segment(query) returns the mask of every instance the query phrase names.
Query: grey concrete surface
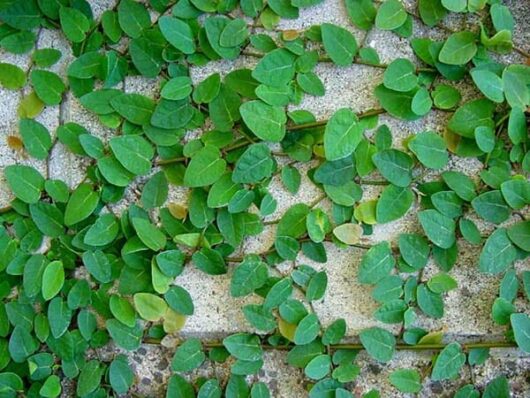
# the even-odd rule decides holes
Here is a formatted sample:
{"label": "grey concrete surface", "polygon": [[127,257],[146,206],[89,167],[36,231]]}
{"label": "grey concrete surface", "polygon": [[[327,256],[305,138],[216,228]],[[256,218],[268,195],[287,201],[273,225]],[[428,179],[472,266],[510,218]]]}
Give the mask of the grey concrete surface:
{"label": "grey concrete surface", "polygon": [[[451,274],[459,283],[459,288],[449,293],[445,299],[446,315],[438,321],[420,318],[418,324],[433,330],[444,330],[448,340],[503,336],[503,328],[493,325],[489,311],[498,289],[498,278],[482,275],[477,271],[478,249],[460,242],[459,259]],[[340,316],[346,319],[348,337],[353,340],[361,329],[375,325],[382,326],[371,316],[377,305],[370,297],[370,288],[357,283],[357,270],[363,251],[359,249],[340,249],[326,243],[329,261],[325,264],[317,264],[300,254],[297,261],[328,271],[329,283],[325,297],[314,305],[322,323],[326,326]],[[178,338],[199,337],[208,339],[221,337],[234,332],[251,330],[240,309],[243,304],[260,301],[257,297],[234,299],[229,294],[230,275],[215,277],[205,275],[189,266],[175,281],[190,292],[195,304],[195,314],[189,317]],[[327,90],[323,97],[306,96],[300,105],[290,109],[308,109],[319,119],[330,117],[337,108],[348,107],[358,113],[378,106],[372,91],[382,80],[382,70],[362,65],[340,68],[328,63],[318,64],[316,70]],[[0,89],[0,170],[11,163],[31,164],[48,177],[64,179],[72,189],[84,178],[86,162],[68,152],[59,142],[54,146],[49,161],[37,161],[6,146],[7,136],[17,134],[18,117],[16,112],[19,101],[31,91],[27,87],[20,92]],[[358,41],[377,50],[382,62],[389,62],[398,57],[405,57],[417,62],[407,41],[391,33],[373,30],[367,34],[353,27],[348,18],[342,0],[327,0],[322,4],[302,10],[297,20],[282,20],[279,29],[302,29],[325,22],[331,22],[345,27],[355,34]],[[474,379],[480,386],[501,373],[509,376],[515,397],[530,397],[530,358],[521,356],[515,351],[495,351],[486,364],[473,370],[473,376],[467,368],[458,380],[446,383],[426,381],[421,397],[451,396],[457,387]],[[360,353],[361,376],[351,388],[357,395],[379,386],[384,397],[403,396],[388,383],[388,373],[397,366],[415,367],[426,374],[431,357],[429,353],[402,352],[388,365],[377,364]],[[170,374],[169,366],[173,350],[159,346],[146,345],[130,357],[138,376],[135,391],[146,396],[158,397],[163,395],[164,386]],[[264,368],[256,378],[265,381],[271,387],[274,397],[303,397],[308,381],[303,379],[303,372],[286,365],[284,352],[267,352]],[[112,130],[102,125],[96,116],[86,111],[72,95],[68,95],[62,106],[47,107],[37,120],[45,125],[53,135],[59,123],[77,122],[105,141],[113,135]],[[297,165],[303,176],[302,188],[294,195],[286,191],[278,177],[271,182],[270,191],[278,201],[278,210],[266,220],[276,220],[293,204],[301,202],[310,203],[320,192],[305,175],[311,164]],[[449,114],[440,112],[433,112],[417,122],[403,122],[388,116],[380,116],[380,123],[387,123],[391,129],[397,146],[408,136],[426,130],[442,131]],[[402,219],[388,224],[375,226],[373,234],[363,238],[362,243],[371,244],[386,240],[394,243],[401,232],[419,231],[416,215],[417,205]],[[530,52],[530,1],[508,0],[516,20],[515,43],[524,50]],[[242,57],[233,62],[221,61],[190,69],[192,78],[196,83],[215,71],[225,74],[234,69],[255,65],[256,58]],[[38,43],[39,48],[51,47],[63,51],[63,59],[51,69],[63,75],[72,56],[66,40],[57,32],[42,30]],[[242,249],[244,253],[265,251],[273,245],[275,227],[266,227],[262,234],[245,242]],[[157,80],[130,76],[123,85],[126,91],[154,95],[158,86]],[[477,160],[452,157],[446,169],[459,170],[475,178],[481,166]],[[126,198],[111,209],[117,213],[139,198],[137,192],[145,182],[145,178],[134,182],[127,190]],[[227,377],[229,370],[227,365],[214,365],[207,363],[197,371],[198,375]],[[16,64],[27,71],[30,66],[29,56],[8,54],[0,50],[0,61]],[[427,28],[414,20],[415,36],[444,38],[448,33],[436,28]],[[187,203],[187,189],[180,187],[171,187],[168,202]],[[114,6],[115,0],[90,0],[95,16],[99,17],[104,10]],[[12,197],[0,172],[0,207],[6,206]],[[382,187],[364,186],[363,201],[376,198]],[[477,94],[468,81],[458,84],[466,100]],[[448,24],[457,28],[465,22],[460,16],[449,18]],[[525,61],[519,54],[502,57],[505,62]],[[435,265],[429,263],[424,278],[436,272]],[[493,226],[480,222],[480,229],[487,234]],[[518,263],[518,269],[529,269],[530,263]],[[415,1],[407,0],[408,9],[414,9]],[[118,351],[109,346],[106,354],[111,355]],[[430,173],[426,178],[435,179],[439,173]],[[329,202],[323,201],[320,206],[329,209]],[[290,264],[282,264],[283,269],[289,269]],[[195,130],[189,137],[201,134]]]}

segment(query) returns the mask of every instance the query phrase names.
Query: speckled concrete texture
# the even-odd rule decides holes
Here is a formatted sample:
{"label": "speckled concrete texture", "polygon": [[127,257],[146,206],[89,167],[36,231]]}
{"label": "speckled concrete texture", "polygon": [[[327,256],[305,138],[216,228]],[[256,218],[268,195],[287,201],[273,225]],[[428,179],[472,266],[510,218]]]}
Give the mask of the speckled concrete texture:
{"label": "speckled concrete texture", "polygon": [[[419,318],[418,326],[445,332],[447,342],[457,339],[503,338],[504,328],[495,326],[490,316],[491,305],[498,293],[499,278],[479,274],[477,267],[479,248],[459,241],[459,258],[451,274],[459,282],[459,288],[450,292],[444,299],[446,307],[445,316],[439,320]],[[328,261],[324,264],[318,264],[300,254],[296,263],[313,265],[316,269],[326,269],[329,280],[326,296],[313,305],[323,325],[328,325],[341,316],[347,321],[347,337],[354,341],[361,329],[375,325],[393,329],[374,320],[375,301],[370,296],[370,288],[357,282],[357,273],[363,250],[354,248],[340,249],[326,242]],[[195,314],[189,318],[178,338],[196,337],[214,339],[239,331],[253,331],[241,312],[241,305],[261,301],[258,297],[235,299],[229,295],[230,272],[223,276],[209,276],[189,266],[174,282],[189,290],[195,305]],[[289,108],[310,110],[319,119],[329,118],[338,108],[347,107],[358,113],[378,106],[373,90],[383,79],[382,69],[361,65],[339,68],[330,63],[320,63],[315,71],[326,87],[326,94],[321,97],[305,96],[301,104]],[[0,170],[11,164],[31,164],[47,177],[63,179],[73,189],[85,176],[86,161],[70,153],[60,142],[54,145],[49,161],[37,161],[6,146],[7,136],[18,134],[17,108],[22,98],[30,92],[29,84],[22,92],[0,89]],[[281,20],[278,29],[302,29],[325,22],[341,25],[354,33],[358,42],[377,50],[382,62],[387,63],[398,57],[408,58],[417,63],[408,41],[390,32],[372,30],[368,34],[355,28],[349,20],[342,0],[326,0],[323,4],[302,10],[297,20]],[[473,380],[480,386],[502,373],[509,377],[514,398],[530,397],[530,358],[514,350],[492,350],[492,357],[483,365],[472,369],[467,366],[457,380],[442,383],[426,380],[421,397],[451,397],[457,388]],[[390,364],[382,365],[368,359],[365,353],[359,353],[359,362],[362,369],[359,379],[347,387],[358,396],[372,388],[381,388],[383,397],[403,397],[388,381],[388,374],[397,367],[417,368],[422,374],[428,374],[432,353],[399,352]],[[129,355],[137,376],[135,393],[151,397],[163,397],[170,370],[170,364],[174,349],[161,346],[147,345]],[[248,380],[264,380],[271,389],[273,397],[296,398],[306,396],[307,383],[301,370],[287,366],[285,352],[266,352],[264,369]],[[61,106],[47,107],[37,120],[45,125],[53,135],[60,123],[77,122],[105,141],[113,134],[112,130],[102,125],[97,116],[85,110],[70,93]],[[310,203],[319,195],[320,190],[310,182],[305,173],[316,164],[296,164],[302,174],[302,186],[296,195],[289,193],[283,186],[278,175],[272,179],[268,189],[278,202],[277,211],[265,220],[276,220],[293,204],[301,202]],[[404,122],[385,115],[379,117],[379,124],[388,124],[393,134],[394,146],[401,147],[404,139],[412,134],[428,130],[441,132],[450,115],[445,112],[433,112],[416,122]],[[399,233],[420,231],[416,215],[419,207],[416,203],[403,218],[391,223],[374,226],[372,235],[363,237],[362,244],[373,244],[387,239],[395,246]],[[530,0],[507,0],[517,23],[514,36],[516,45],[526,52],[530,52]],[[201,67],[192,67],[190,73],[196,84],[215,71],[224,75],[235,69],[254,66],[258,59],[251,57],[241,57],[233,62],[215,61]],[[72,54],[67,41],[57,32],[43,29],[39,35],[38,48],[52,47],[63,51],[62,60],[51,69],[63,76]],[[275,226],[267,226],[262,234],[244,242],[241,253],[264,252],[273,245]],[[160,83],[155,79],[128,76],[123,89],[154,97]],[[476,178],[481,166],[479,160],[451,157],[447,169],[458,170]],[[145,177],[134,182],[127,190],[124,200],[110,208],[119,213],[138,198]],[[207,362],[193,375],[228,377],[230,364],[214,364]],[[439,27],[428,28],[414,20],[414,36],[445,38],[448,33]],[[27,71],[31,64],[29,55],[10,55],[0,50],[0,61],[14,64]],[[117,0],[89,0],[95,17],[99,18],[104,11],[115,6]],[[463,95],[463,102],[475,97],[478,93],[467,80],[456,85]],[[171,187],[169,202],[186,203],[187,190],[181,187]],[[12,197],[0,172],[0,208],[7,205]],[[382,186],[365,186],[362,200],[374,199],[380,194]],[[446,19],[447,26],[459,29],[466,22],[460,14]],[[526,62],[519,53],[501,57],[504,62]],[[436,266],[430,262],[423,275],[424,280],[438,271]],[[98,353],[110,357],[120,350],[110,346]],[[480,221],[479,226],[483,233],[491,231],[492,225]],[[517,264],[518,269],[529,269],[529,260]],[[409,10],[415,10],[415,0],[405,2]],[[424,178],[431,180],[438,178],[439,173],[430,173]],[[292,264],[286,263],[279,266],[280,270],[289,270]],[[328,209],[331,204],[325,200],[319,206]],[[379,179],[377,172],[367,178]],[[195,136],[201,132],[191,132],[188,136]]]}

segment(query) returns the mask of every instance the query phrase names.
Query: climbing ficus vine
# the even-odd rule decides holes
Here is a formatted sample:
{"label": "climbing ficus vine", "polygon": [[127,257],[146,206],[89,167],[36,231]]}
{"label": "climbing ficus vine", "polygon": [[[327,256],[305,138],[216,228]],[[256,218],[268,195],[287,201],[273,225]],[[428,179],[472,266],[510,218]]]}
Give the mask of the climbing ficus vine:
{"label": "climbing ficus vine", "polygon": [[[107,360],[96,355],[97,350],[111,343],[125,351],[135,351],[143,344],[160,344],[169,335],[176,335],[196,309],[191,295],[177,280],[187,266],[210,275],[230,274],[229,292],[232,297],[257,296],[241,308],[250,332],[235,333],[215,342],[186,338],[175,348],[166,397],[271,397],[267,384],[252,377],[263,367],[265,350],[287,351],[287,364],[304,370],[309,397],[353,397],[352,386],[361,371],[355,357],[363,349],[377,362],[389,363],[397,350],[432,351],[432,365],[424,374],[413,368],[395,369],[388,382],[402,393],[419,393],[426,378],[436,381],[457,378],[463,367],[484,364],[491,348],[515,347],[530,354],[530,268],[530,223],[527,219],[530,200],[530,161],[528,123],[530,72],[528,65],[503,63],[501,55],[515,54],[527,62],[528,54],[513,44],[514,17],[501,0],[419,0],[413,9],[398,0],[345,0],[345,8],[355,31],[387,30],[409,42],[417,60],[398,58],[386,64],[352,29],[327,23],[298,30],[277,30],[280,19],[297,19],[300,9],[316,5],[323,0],[177,0],[121,0],[96,19],[87,0],[0,0],[0,47],[4,53],[31,54],[27,71],[0,58],[0,84],[5,90],[20,90],[18,130],[5,132],[7,145],[17,153],[17,161],[3,168],[3,177],[15,199],[0,214],[0,397],[59,397],[67,380],[73,380],[77,397],[103,397],[134,393],[135,375],[124,353]],[[462,245],[481,247],[475,269],[501,281],[491,312],[493,323],[506,326],[505,341],[448,342],[441,331],[420,328],[419,317],[443,318],[445,294],[460,287],[451,273]],[[358,281],[379,306],[373,315],[379,324],[347,337],[348,319],[339,318],[323,326],[312,304],[329,295],[327,270],[300,263],[300,253],[315,263],[326,263],[329,245],[356,249]],[[314,69],[322,61],[340,68],[356,64],[374,68],[376,108],[362,110],[338,109],[327,119],[319,119],[299,106],[305,96],[323,96],[327,88]],[[50,156],[60,145],[83,161],[86,176],[74,186],[48,176]],[[374,228],[410,214],[417,207],[418,233],[401,233],[394,242],[366,243]],[[414,122],[432,113],[444,115],[436,131],[417,131],[399,143],[380,115]],[[280,215],[270,184],[276,178],[292,194],[299,192],[306,176],[320,193],[309,203],[296,203]],[[112,132],[107,138],[63,117],[63,103],[78,102]],[[453,393],[455,397],[510,397],[509,379],[500,375],[479,391],[473,380]],[[189,70],[218,60],[233,61],[245,56],[254,67],[213,74],[193,82]],[[187,377],[206,361],[231,363],[229,380]],[[59,30],[70,43],[72,56],[41,46],[39,38],[44,29]],[[274,229],[274,243],[261,253],[248,253],[241,250],[247,238],[260,235],[266,227]],[[156,79],[157,91],[151,96],[124,89],[130,76]],[[58,108],[60,123],[54,132],[35,119],[47,108]],[[450,167],[463,158],[473,158],[483,168],[471,177]],[[440,30],[445,38],[413,37],[414,26],[421,24]],[[465,101],[456,83],[465,80],[474,86],[478,95]],[[176,186],[187,192],[186,202],[172,202],[167,197]],[[63,58],[69,57],[64,76],[49,70]],[[362,191],[371,185],[381,189],[376,199],[366,200]],[[465,25],[461,30],[446,25],[446,19],[462,16]],[[138,193],[138,200],[117,211],[128,192]],[[363,392],[365,398],[379,397],[379,390]],[[430,263],[435,273],[423,274]],[[31,167],[39,160],[47,167]]]}

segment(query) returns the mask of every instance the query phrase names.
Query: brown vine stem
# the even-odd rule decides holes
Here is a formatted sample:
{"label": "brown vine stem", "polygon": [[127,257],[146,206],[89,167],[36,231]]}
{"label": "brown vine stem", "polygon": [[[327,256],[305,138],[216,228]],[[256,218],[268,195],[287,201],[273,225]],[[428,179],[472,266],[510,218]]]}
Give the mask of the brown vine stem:
{"label": "brown vine stem", "polygon": [[[472,349],[489,348],[515,348],[517,347],[516,343],[501,341],[495,342],[459,343],[464,351],[468,351]],[[407,351],[441,351],[449,344],[419,344],[415,345],[397,344],[395,347],[396,350]],[[359,343],[345,343],[343,344],[336,344],[328,346],[332,350],[364,350],[364,346]],[[266,350],[273,350],[286,351],[291,349],[296,346],[292,344],[274,346],[269,344],[262,344],[261,347]],[[211,342],[202,342],[203,348],[210,349],[224,347],[223,343],[219,341],[215,341]],[[144,344],[160,345],[162,340],[149,338],[143,340]]]}
{"label": "brown vine stem", "polygon": [[[325,119],[313,122],[294,125],[288,125],[286,128],[287,131],[295,131],[323,126],[327,124],[328,119]],[[247,137],[243,137],[232,145],[228,147],[223,149],[224,152],[228,152],[247,146],[253,142]],[[379,108],[373,109],[363,112],[357,114],[357,117],[360,119],[378,115],[386,113],[385,109]],[[183,162],[187,160],[187,157],[180,157],[178,158],[160,160],[156,161],[155,165],[166,165],[170,164]]]}
{"label": "brown vine stem", "polygon": [[[379,63],[373,63],[365,61],[357,57],[355,57],[352,62],[352,65],[359,65],[368,66],[376,68],[384,69],[388,68],[389,64]],[[257,58],[263,58],[266,54],[261,53],[252,51],[242,51],[240,55],[247,56]],[[415,70],[418,72],[437,72],[437,70],[433,68],[423,67],[419,67]],[[318,62],[331,63],[333,62],[331,58],[324,56],[319,56]]]}

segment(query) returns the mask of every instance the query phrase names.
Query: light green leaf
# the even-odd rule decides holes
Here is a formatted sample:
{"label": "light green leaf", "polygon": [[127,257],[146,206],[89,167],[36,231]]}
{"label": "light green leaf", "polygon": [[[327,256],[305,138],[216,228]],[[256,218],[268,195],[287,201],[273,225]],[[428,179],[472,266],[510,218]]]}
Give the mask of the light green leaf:
{"label": "light green leaf", "polygon": [[415,73],[416,69],[413,63],[407,59],[399,58],[390,63],[384,73],[384,85],[389,89],[401,92],[407,92],[415,88],[418,83],[418,78]]}
{"label": "light green leaf", "polygon": [[202,349],[202,345],[199,339],[192,338],[187,340],[178,347],[174,355],[172,360],[171,367],[173,371],[182,372],[186,372],[190,371],[199,367],[206,358],[206,356]]}
{"label": "light green leaf", "polygon": [[167,305],[165,301],[161,298],[153,294],[149,293],[136,293],[133,298],[134,300],[134,305],[137,311],[142,318],[148,321],[154,322],[160,320],[164,315],[167,309]]}
{"label": "light green leaf", "polygon": [[359,337],[362,344],[370,356],[380,362],[387,362],[391,360],[395,351],[396,339],[391,333],[383,329],[376,327],[361,330]]}
{"label": "light green leaf", "polygon": [[357,116],[349,109],[343,108],[335,112],[326,125],[324,136],[324,144],[326,159],[332,161],[344,158],[352,154],[361,140],[364,128],[359,124]]}
{"label": "light green leaf", "polygon": [[421,377],[418,371],[414,369],[399,369],[394,371],[389,375],[389,379],[392,385],[400,391],[404,393],[417,393],[421,391],[422,385],[421,381]]}
{"label": "light green leaf", "polygon": [[48,129],[40,123],[31,119],[21,119],[19,122],[19,131],[26,150],[31,156],[37,159],[43,160],[47,158],[49,151],[52,146],[52,140]]}
{"label": "light green leaf", "polygon": [[195,44],[192,31],[188,23],[177,18],[169,16],[162,16],[159,20],[159,26],[162,33],[168,42],[177,49],[186,54],[193,54],[195,51]]}
{"label": "light green leaf", "polygon": [[375,20],[375,24],[378,29],[387,30],[393,30],[398,28],[404,24],[407,18],[407,14],[405,9],[400,1],[396,0],[387,0],[382,3],[377,12],[377,15]]}
{"label": "light green leaf", "polygon": [[59,293],[63,286],[65,280],[65,276],[63,264],[61,261],[53,261],[48,264],[44,270],[42,278],[42,295],[45,300],[49,300]]}
{"label": "light green leaf", "polygon": [[86,183],[82,183],[73,191],[66,206],[64,218],[64,222],[66,226],[72,226],[84,220],[94,212],[99,202],[99,194],[94,191],[92,185]]}
{"label": "light green leaf", "polygon": [[430,210],[425,210],[418,213],[418,217],[421,225],[427,236],[434,244],[442,248],[447,249],[453,245],[455,241],[455,233],[456,225],[453,220],[437,211],[438,210],[428,209]]}
{"label": "light green leaf", "polygon": [[431,376],[432,380],[438,381],[452,379],[456,378],[465,362],[466,356],[462,352],[460,344],[456,343],[451,343],[443,349],[436,360]]}
{"label": "light green leaf", "polygon": [[151,160],[154,154],[154,150],[150,143],[142,137],[135,135],[124,135],[111,138],[109,142],[112,151],[116,158],[127,170],[136,175],[142,175],[148,173],[151,168]]}
{"label": "light green leaf", "polygon": [[439,57],[440,62],[450,65],[463,65],[470,61],[475,55],[477,51],[476,38],[474,33],[467,31],[463,31],[451,34],[444,44],[440,52]]}
{"label": "light green leaf", "polygon": [[449,157],[446,149],[446,145],[444,139],[434,132],[423,132],[415,135],[409,143],[410,150],[417,156],[421,163],[427,167],[434,169],[439,169],[444,167],[448,163]]}
{"label": "light green leaf", "polygon": [[254,134],[261,139],[266,141],[279,142],[285,137],[285,124],[287,120],[284,110],[280,107],[271,106],[259,100],[257,101],[250,101],[246,102],[240,106],[240,112],[244,122]]}
{"label": "light green leaf", "polygon": [[329,23],[325,23],[321,25],[321,32],[324,49],[334,63],[339,66],[346,66],[351,65],[357,51],[357,43],[355,37],[347,30],[339,26]]}
{"label": "light green leaf", "polygon": [[479,271],[494,274],[499,273],[507,269],[509,265],[511,265],[517,256],[517,251],[508,237],[506,229],[502,228],[499,228],[492,233],[486,241],[486,242],[479,258]]}
{"label": "light green leaf", "polygon": [[187,186],[194,187],[208,186],[214,183],[225,173],[226,165],[226,161],[222,159],[218,148],[210,145],[206,145],[193,156],[191,161],[186,170],[184,177],[184,182]]}

